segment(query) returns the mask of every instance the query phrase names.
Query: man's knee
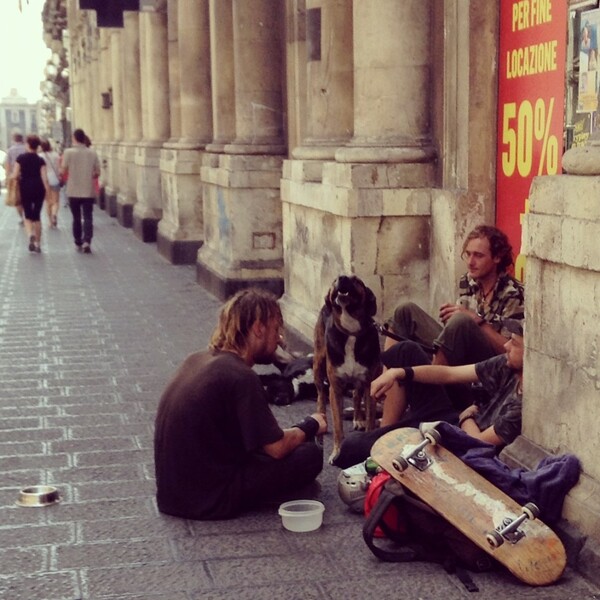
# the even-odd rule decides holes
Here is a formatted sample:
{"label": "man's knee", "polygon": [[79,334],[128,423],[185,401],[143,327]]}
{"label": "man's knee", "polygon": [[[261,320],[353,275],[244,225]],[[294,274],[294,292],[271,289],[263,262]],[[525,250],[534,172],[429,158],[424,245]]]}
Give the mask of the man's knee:
{"label": "man's knee", "polygon": [[444,327],[445,333],[454,335],[464,333],[479,331],[479,327],[471,317],[463,313],[455,313],[448,321]]}
{"label": "man's knee", "polygon": [[395,307],[393,318],[390,322],[393,328],[402,328],[401,324],[412,321],[415,315],[423,311],[416,303],[408,301],[410,302],[403,302]]}

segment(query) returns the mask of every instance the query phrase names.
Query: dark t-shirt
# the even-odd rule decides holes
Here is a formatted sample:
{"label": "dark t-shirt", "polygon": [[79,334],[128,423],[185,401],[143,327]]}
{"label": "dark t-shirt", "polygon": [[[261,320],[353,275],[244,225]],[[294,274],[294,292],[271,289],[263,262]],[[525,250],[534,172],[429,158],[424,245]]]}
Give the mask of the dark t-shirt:
{"label": "dark t-shirt", "polygon": [[44,190],[44,186],[41,174],[41,168],[45,166],[45,162],[38,154],[31,152],[27,152],[17,157],[16,161],[20,166],[20,171],[21,185],[25,184],[25,185],[33,187],[38,187]]}
{"label": "dark t-shirt", "polygon": [[275,442],[283,437],[283,433],[269,407],[266,395],[257,374],[237,355],[227,352],[205,352],[192,354],[187,358],[165,390],[159,405],[155,425],[154,447],[158,505],[161,512],[190,519],[214,519],[231,513],[230,507],[239,497],[245,464],[253,453],[260,452],[264,445]]}
{"label": "dark t-shirt", "polygon": [[518,391],[519,375],[507,366],[506,354],[503,354],[481,362],[475,365],[477,375],[481,383],[490,396],[489,401],[479,407],[479,412],[475,418],[477,424],[482,431],[493,425],[496,434],[507,444],[511,443],[521,432],[522,416],[522,396]]}

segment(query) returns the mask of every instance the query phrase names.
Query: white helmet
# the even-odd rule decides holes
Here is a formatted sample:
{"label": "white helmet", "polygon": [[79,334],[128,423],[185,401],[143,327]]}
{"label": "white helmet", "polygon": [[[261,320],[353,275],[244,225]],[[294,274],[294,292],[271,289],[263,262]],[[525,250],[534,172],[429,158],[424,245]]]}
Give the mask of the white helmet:
{"label": "white helmet", "polygon": [[364,513],[364,502],[371,480],[371,476],[367,473],[364,461],[358,464],[341,471],[338,477],[338,492],[342,501],[346,504],[355,512],[360,513]]}

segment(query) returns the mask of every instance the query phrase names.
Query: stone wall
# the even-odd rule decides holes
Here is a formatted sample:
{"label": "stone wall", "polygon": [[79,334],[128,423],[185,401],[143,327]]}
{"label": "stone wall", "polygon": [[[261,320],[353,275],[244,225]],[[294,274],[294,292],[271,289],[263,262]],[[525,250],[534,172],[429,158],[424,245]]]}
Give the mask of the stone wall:
{"label": "stone wall", "polygon": [[523,251],[526,256],[526,313],[523,428],[522,437],[506,452],[507,458],[527,467],[535,467],[540,457],[549,454],[573,453],[580,458],[584,473],[565,501],[563,517],[588,538],[580,559],[580,568],[598,580],[598,544],[600,540],[600,461],[600,439],[598,435],[598,404],[600,400],[600,277],[600,176],[561,175],[535,178],[530,193],[530,211],[524,218]]}

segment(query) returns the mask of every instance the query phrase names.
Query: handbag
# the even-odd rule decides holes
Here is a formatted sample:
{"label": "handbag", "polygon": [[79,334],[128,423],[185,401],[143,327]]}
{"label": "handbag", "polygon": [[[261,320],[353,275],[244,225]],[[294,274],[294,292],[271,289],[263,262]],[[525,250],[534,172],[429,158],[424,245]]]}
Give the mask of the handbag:
{"label": "handbag", "polygon": [[7,193],[5,201],[5,205],[15,207],[21,205],[21,198],[19,180],[11,177],[8,181]]}

